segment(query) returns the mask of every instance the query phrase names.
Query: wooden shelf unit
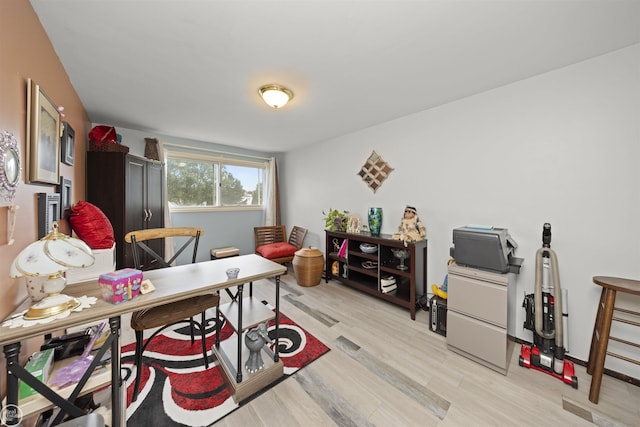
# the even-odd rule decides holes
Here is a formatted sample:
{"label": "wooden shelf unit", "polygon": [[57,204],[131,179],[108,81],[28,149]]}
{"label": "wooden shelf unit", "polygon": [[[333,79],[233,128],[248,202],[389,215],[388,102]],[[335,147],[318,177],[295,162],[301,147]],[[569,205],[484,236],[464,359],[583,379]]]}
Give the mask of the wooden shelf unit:
{"label": "wooden shelf unit", "polygon": [[225,382],[232,390],[232,394],[235,402],[239,403],[281,377],[284,373],[284,366],[282,361],[265,345],[262,350],[262,357],[265,364],[263,369],[256,372],[248,372],[244,365],[250,352],[244,350],[244,337],[247,332],[261,323],[273,320],[279,314],[277,309],[273,311],[256,298],[252,296],[242,298],[241,294],[237,300],[218,306],[218,314],[224,318],[234,330],[237,339],[230,339],[214,344],[212,348],[213,353],[220,362]]}
{"label": "wooden shelf unit", "polygon": [[[422,294],[427,293],[427,239],[405,244],[401,241],[392,239],[390,235],[383,234],[376,236],[366,233],[356,234],[326,230],[326,250],[325,281],[332,279],[371,295],[389,302],[409,309],[412,320],[415,320],[416,306],[416,300]],[[383,293],[380,286],[380,278],[393,274],[396,280],[397,289],[390,293]],[[398,270],[400,260],[394,256],[392,249],[405,249],[409,250],[409,256],[404,262],[408,270]],[[361,243],[369,243],[377,246],[376,253],[364,253],[360,248]],[[338,249],[346,238],[348,242],[345,257],[338,257]],[[370,261],[377,264],[375,268],[368,269],[363,267],[362,262]],[[338,262],[339,270],[337,275],[332,274],[332,266],[334,262]]]}

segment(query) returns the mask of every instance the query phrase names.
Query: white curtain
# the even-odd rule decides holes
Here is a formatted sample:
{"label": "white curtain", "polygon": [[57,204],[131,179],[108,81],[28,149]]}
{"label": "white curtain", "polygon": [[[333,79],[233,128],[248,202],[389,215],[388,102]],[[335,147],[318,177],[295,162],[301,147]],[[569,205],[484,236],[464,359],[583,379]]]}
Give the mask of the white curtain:
{"label": "white curtain", "polygon": [[276,161],[274,157],[271,157],[268,162],[267,172],[265,181],[265,198],[264,225],[268,226],[277,225],[277,184]]}
{"label": "white curtain", "polygon": [[[164,205],[164,227],[168,228],[172,227],[168,198],[167,179],[167,159],[162,140],[157,140],[158,152],[160,158],[164,164],[163,172],[164,174],[164,185],[162,186]],[[172,238],[166,238],[165,241],[165,260],[171,259],[175,252],[174,243]]]}

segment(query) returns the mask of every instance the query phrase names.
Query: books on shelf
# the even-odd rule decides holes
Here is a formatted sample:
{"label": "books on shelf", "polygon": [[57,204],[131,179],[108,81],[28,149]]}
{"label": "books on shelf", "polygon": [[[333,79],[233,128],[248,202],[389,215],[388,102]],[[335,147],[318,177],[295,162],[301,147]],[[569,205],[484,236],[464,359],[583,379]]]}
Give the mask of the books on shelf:
{"label": "books on shelf", "polygon": [[344,239],[342,243],[338,252],[338,257],[342,258],[346,258],[347,257],[347,253],[348,239]]}
{"label": "books on shelf", "polygon": [[[54,349],[46,349],[46,350],[35,352],[30,358],[24,368],[35,377],[43,383],[47,383],[53,368]],[[37,391],[23,381],[21,379],[19,389],[19,398],[22,399],[37,394]]]}

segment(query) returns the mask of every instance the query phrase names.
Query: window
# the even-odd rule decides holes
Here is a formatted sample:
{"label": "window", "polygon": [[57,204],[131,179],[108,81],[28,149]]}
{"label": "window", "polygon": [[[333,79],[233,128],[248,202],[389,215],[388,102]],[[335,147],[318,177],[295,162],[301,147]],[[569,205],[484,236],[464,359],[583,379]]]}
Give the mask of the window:
{"label": "window", "polygon": [[235,208],[262,208],[264,196],[263,191],[266,168],[266,162],[255,162],[183,153],[167,153],[167,185],[169,206],[174,210],[230,207]]}

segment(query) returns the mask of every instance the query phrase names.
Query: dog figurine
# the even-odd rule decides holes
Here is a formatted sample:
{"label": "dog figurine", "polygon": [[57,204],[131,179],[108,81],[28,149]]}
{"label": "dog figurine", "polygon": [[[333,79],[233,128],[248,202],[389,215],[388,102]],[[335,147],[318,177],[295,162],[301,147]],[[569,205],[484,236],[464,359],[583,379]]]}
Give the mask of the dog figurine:
{"label": "dog figurine", "polygon": [[261,355],[261,350],[266,343],[270,343],[274,342],[268,337],[268,322],[260,324],[256,327],[248,331],[245,336],[245,344],[250,352],[249,357],[245,365],[246,370],[250,373],[254,373],[264,368],[264,362]]}

